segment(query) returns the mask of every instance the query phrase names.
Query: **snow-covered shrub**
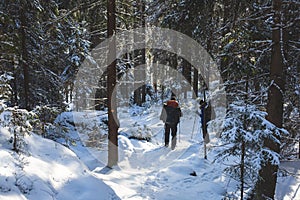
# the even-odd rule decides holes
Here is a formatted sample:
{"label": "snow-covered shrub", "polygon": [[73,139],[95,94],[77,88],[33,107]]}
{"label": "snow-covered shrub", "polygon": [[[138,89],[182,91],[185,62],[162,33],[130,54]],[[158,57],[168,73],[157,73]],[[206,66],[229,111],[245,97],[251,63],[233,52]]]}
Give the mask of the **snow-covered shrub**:
{"label": "snow-covered shrub", "polygon": [[135,104],[130,107],[129,110],[131,116],[139,116],[144,115],[149,113],[149,108],[152,106],[146,102],[141,106],[139,106]]}
{"label": "snow-covered shrub", "polygon": [[13,78],[10,73],[5,73],[1,75],[0,76],[0,114],[4,112],[5,110],[5,112],[2,117],[4,117],[0,120],[2,126],[8,126],[10,131],[12,135],[10,141],[13,145],[13,149],[17,152],[24,151],[22,152],[26,151],[25,148],[26,145],[24,139],[25,134],[28,134],[32,129],[31,123],[34,119],[35,117],[34,113],[28,111],[23,109],[20,109],[16,107],[8,107],[7,104],[11,95],[11,90],[12,90],[9,84],[9,83]]}
{"label": "snow-covered shrub", "polygon": [[53,124],[52,129],[49,129],[52,136],[56,136],[50,139],[60,143],[66,146],[75,145],[80,141],[81,141],[83,145],[91,147],[102,148],[104,143],[107,138],[108,126],[108,122],[107,113],[100,111],[95,112],[64,112],[58,115]]}
{"label": "snow-covered shrub", "polygon": [[223,123],[223,133],[221,134],[221,138],[224,144],[224,148],[221,148],[217,156],[217,160],[224,162],[228,166],[225,171],[230,177],[242,183],[241,187],[245,187],[245,189],[252,189],[256,181],[259,177],[258,173],[262,166],[266,164],[269,160],[275,165],[279,165],[280,161],[280,155],[273,151],[264,147],[263,141],[267,139],[272,140],[280,145],[280,138],[282,134],[287,134],[286,130],[277,127],[265,119],[267,113],[262,111],[255,105],[250,105],[243,101],[236,101],[229,105],[228,113],[224,122]]}
{"label": "snow-covered shrub", "polygon": [[25,148],[26,144],[24,140],[24,136],[32,131],[32,127],[30,123],[30,121],[34,120],[35,116],[34,113],[28,111],[24,109],[20,109],[16,107],[12,107],[14,108],[10,108],[6,109],[11,113],[11,115],[8,126],[9,126],[9,130],[12,134],[11,142],[13,143],[13,150],[17,152],[26,152]]}
{"label": "snow-covered shrub", "polygon": [[61,124],[56,122],[52,123],[54,124],[47,124],[46,130],[46,134],[45,136],[46,138],[54,141],[60,143],[65,146],[68,147],[71,145],[76,145],[76,140],[69,136],[68,133],[70,129],[69,128],[65,126],[61,126]]}
{"label": "snow-covered shrub", "polygon": [[130,135],[128,137],[129,139],[133,139],[142,140],[151,141],[152,135],[152,133],[151,128],[146,125],[141,125],[137,123],[134,123],[132,129],[131,127]]}
{"label": "snow-covered shrub", "polygon": [[38,106],[32,111],[36,114],[37,118],[37,119],[33,125],[33,128],[34,132],[44,137],[49,138],[53,137],[53,136],[49,134],[51,133],[48,131],[54,128],[51,126],[55,126],[54,122],[56,118],[62,111],[61,109],[57,107],[53,107],[45,105],[43,106]]}

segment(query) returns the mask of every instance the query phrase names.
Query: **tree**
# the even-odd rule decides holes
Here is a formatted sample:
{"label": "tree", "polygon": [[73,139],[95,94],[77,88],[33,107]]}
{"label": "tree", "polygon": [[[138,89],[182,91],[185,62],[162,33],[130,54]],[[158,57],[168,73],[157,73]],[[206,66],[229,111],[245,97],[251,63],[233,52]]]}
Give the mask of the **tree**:
{"label": "tree", "polygon": [[[261,171],[267,163],[271,163],[277,166],[280,162],[280,157],[279,153],[274,151],[263,145],[265,140],[270,140],[274,143],[281,145],[276,135],[287,134],[286,130],[277,127],[266,119],[267,112],[259,110],[259,107],[243,100],[239,101],[236,101],[230,104],[226,118],[223,124],[224,131],[220,137],[224,141],[224,145],[219,152],[216,159],[226,164],[225,173],[227,174],[232,178],[240,183],[241,199],[243,199],[244,193],[246,197],[253,199],[250,192],[254,189],[256,181],[261,180],[261,174],[257,173],[260,169]],[[265,199],[263,196],[257,199]],[[266,189],[264,185],[261,189]],[[230,158],[231,162],[227,159]]]}
{"label": "tree", "polygon": [[[283,106],[284,84],[284,78],[283,71],[284,73],[283,57],[281,49],[282,49],[282,29],[281,16],[282,12],[281,8],[282,4],[281,0],[273,0],[273,13],[274,11],[273,22],[272,39],[273,43],[272,52],[272,57],[270,67],[270,78],[271,84],[269,88],[268,95],[268,99],[267,110],[268,114],[267,119],[277,127],[281,128],[283,123]],[[275,163],[270,159],[268,159],[265,165],[264,164],[259,173],[261,178],[258,180],[255,192],[255,199],[269,198],[273,200],[276,186],[278,167],[279,163]],[[269,149],[279,154],[280,152],[280,144],[268,138],[264,138],[264,147]],[[273,131],[273,136],[280,140],[280,135]]]}
{"label": "tree", "polygon": [[110,40],[109,45],[108,60],[113,62],[108,65],[107,91],[108,95],[108,130],[109,128],[108,137],[108,162],[107,166],[110,168],[118,164],[118,130],[117,115],[116,95],[114,91],[116,84],[116,45],[114,36],[116,31],[116,7],[115,0],[107,0],[107,15],[108,20],[107,27],[107,35]]}
{"label": "tree", "polygon": [[282,26],[283,47],[284,55],[283,59],[285,68],[284,69],[285,78],[286,84],[285,82],[284,107],[284,122],[283,126],[288,129],[290,134],[288,137],[282,138],[284,144],[281,149],[281,153],[283,157],[291,159],[295,159],[296,157],[300,157],[300,147],[299,149],[300,141],[300,93],[297,91],[300,91],[300,84],[299,86],[300,78],[300,52],[299,33],[300,29],[299,20],[299,13],[298,15],[299,7],[298,2],[292,1],[284,1],[282,4],[282,20],[283,28]]}
{"label": "tree", "polygon": [[86,33],[83,27],[80,23],[75,22],[73,18],[58,9],[58,5],[53,1],[1,1],[0,5],[3,9],[3,17],[0,21],[4,31],[0,36],[1,42],[5,45],[1,45],[1,68],[5,71],[13,73],[14,80],[10,83],[13,90],[13,98],[10,103],[24,108],[31,109],[40,104],[47,104],[61,106],[64,100],[63,95],[63,90],[66,85],[73,77],[78,67],[86,53],[89,44],[86,39]]}
{"label": "tree", "polygon": [[6,109],[11,113],[11,116],[9,124],[9,129],[12,134],[11,141],[13,145],[13,150],[18,153],[20,152],[23,153],[27,153],[26,145],[26,141],[24,139],[25,135],[30,133],[32,129],[30,122],[35,116],[34,113],[28,111],[24,109],[19,109],[16,107],[12,107],[14,108],[10,108]]}
{"label": "tree", "polygon": [[[134,104],[139,105],[137,106],[142,106],[143,103],[145,103],[146,97],[146,85],[142,83],[145,81],[146,77],[146,67],[142,67],[139,65],[145,65],[146,63],[146,52],[145,47],[144,49],[134,50],[133,54],[134,74],[134,82],[135,86],[134,97]],[[146,23],[145,12],[145,6],[146,1],[142,0],[137,0],[136,3],[135,11],[136,15],[135,21],[133,26],[136,28],[145,28]],[[134,33],[134,43],[145,43],[146,39],[146,36],[144,31],[139,32],[141,33]],[[141,83],[143,87],[139,87]]]}

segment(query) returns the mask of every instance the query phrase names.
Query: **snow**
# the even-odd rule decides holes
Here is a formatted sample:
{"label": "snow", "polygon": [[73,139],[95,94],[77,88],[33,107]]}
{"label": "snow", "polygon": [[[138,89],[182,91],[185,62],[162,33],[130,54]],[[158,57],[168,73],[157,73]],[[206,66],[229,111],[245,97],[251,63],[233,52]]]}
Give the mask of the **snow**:
{"label": "snow", "polygon": [[281,171],[283,171],[285,175],[279,176],[278,180],[277,181],[276,195],[276,199],[289,200],[299,200],[300,198],[300,160],[296,161],[285,161],[281,163],[281,168],[280,166]]}
{"label": "snow", "polygon": [[[222,200],[226,195],[237,191],[237,183],[224,175],[223,170],[226,166],[219,162],[214,162],[219,143],[218,135],[212,131],[216,127],[209,127],[210,137],[211,142],[207,145],[208,151],[208,159],[204,159],[202,135],[199,126],[199,119],[194,110],[193,103],[189,102],[185,103],[181,102],[183,114],[178,131],[178,142],[175,150],[163,147],[163,124],[159,119],[161,105],[151,106],[147,112],[143,111],[132,116],[132,110],[125,108],[118,108],[119,117],[121,126],[119,130],[119,164],[112,169],[106,168],[107,158],[107,146],[104,141],[96,148],[88,147],[84,144],[89,138],[88,134],[98,131],[103,135],[107,134],[106,128],[102,123],[100,130],[96,125],[106,118],[105,112],[65,112],[56,120],[69,128],[68,136],[76,141],[76,145],[65,142],[65,146],[53,141],[41,137],[33,133],[25,137],[27,148],[25,153],[17,154],[11,150],[10,135],[8,128],[0,127],[0,200],[17,199],[31,199],[35,200],[48,199],[66,200],[70,199],[95,200],[117,199],[128,200],[162,200],[177,199],[181,200],[200,199]],[[281,200],[294,199],[300,199],[299,183],[300,179],[299,162],[282,163],[282,167],[296,176],[279,177],[276,194],[276,199]],[[128,136],[137,135],[151,135],[151,141],[131,139]],[[70,124],[76,124],[75,128]]]}
{"label": "snow", "polygon": [[9,143],[6,139],[10,137],[10,133],[2,127],[0,140],[2,145],[0,148],[0,157],[1,161],[0,166],[0,200],[17,199],[31,199],[36,200],[45,199],[75,199],[99,199],[100,196],[103,199],[119,199],[113,190],[109,187],[101,180],[95,177],[93,173],[89,171],[85,165],[80,161],[74,152],[64,146],[50,140],[44,139],[34,134],[28,135],[25,139],[28,146],[28,152],[24,155],[20,155],[10,150]]}

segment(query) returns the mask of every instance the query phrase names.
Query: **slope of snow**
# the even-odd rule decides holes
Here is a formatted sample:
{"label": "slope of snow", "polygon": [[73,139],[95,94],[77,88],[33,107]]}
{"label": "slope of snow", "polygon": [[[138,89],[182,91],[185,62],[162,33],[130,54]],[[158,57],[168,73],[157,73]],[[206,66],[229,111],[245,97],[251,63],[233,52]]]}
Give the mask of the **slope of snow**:
{"label": "slope of snow", "polygon": [[280,171],[282,171],[281,177],[280,175],[277,180],[276,191],[276,199],[281,200],[299,200],[300,198],[300,160],[296,161],[285,161],[281,162]]}
{"label": "slope of snow", "polygon": [[0,139],[2,146],[0,146],[0,200],[13,199],[30,199],[34,200],[59,199],[59,200],[72,199],[84,200],[89,199],[119,199],[112,189],[107,186],[103,181],[95,177],[81,161],[77,157],[71,150],[59,144],[36,135],[32,134],[25,138],[28,148],[26,154],[20,155],[10,150],[10,145],[6,138],[10,137],[8,131],[1,127],[1,135]]}

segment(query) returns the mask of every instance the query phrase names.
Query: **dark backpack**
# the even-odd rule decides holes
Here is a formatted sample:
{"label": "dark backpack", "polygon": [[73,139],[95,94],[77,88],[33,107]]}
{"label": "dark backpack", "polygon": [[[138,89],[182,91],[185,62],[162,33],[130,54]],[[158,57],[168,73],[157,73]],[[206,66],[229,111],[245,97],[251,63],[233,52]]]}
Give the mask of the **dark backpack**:
{"label": "dark backpack", "polygon": [[167,116],[166,117],[166,123],[171,124],[178,124],[180,120],[181,115],[181,111],[179,107],[175,108],[171,106],[164,106],[165,111]]}
{"label": "dark backpack", "polygon": [[205,118],[206,122],[208,122],[214,119],[215,119],[216,116],[215,115],[214,109],[212,107],[210,103],[209,103],[207,107],[203,110],[205,110]]}

